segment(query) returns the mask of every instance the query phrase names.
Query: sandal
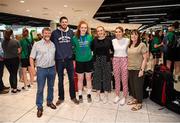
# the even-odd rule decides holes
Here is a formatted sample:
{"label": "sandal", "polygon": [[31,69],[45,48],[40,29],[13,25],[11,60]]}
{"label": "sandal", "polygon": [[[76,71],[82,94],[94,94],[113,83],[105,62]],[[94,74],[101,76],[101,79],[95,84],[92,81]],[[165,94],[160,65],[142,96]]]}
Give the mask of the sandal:
{"label": "sandal", "polygon": [[133,111],[137,111],[141,109],[142,109],[142,104],[140,103],[138,104],[137,104],[133,107],[130,109]]}
{"label": "sandal", "polygon": [[135,100],[132,100],[128,101],[127,105],[132,105],[137,104],[137,100],[133,99]]}

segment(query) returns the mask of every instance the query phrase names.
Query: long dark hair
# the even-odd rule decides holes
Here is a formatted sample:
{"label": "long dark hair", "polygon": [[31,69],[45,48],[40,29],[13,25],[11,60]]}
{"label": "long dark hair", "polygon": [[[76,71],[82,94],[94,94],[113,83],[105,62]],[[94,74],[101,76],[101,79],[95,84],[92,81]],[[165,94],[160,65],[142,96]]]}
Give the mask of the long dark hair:
{"label": "long dark hair", "polygon": [[13,35],[13,30],[12,29],[8,29],[4,31],[4,40],[2,44],[3,49],[7,49],[7,46],[10,40],[12,35]]}
{"label": "long dark hair", "polygon": [[138,35],[137,43],[135,44],[135,48],[136,47],[141,43],[140,34],[138,30],[132,30],[130,34],[130,41],[129,48],[130,48],[133,42],[131,39],[131,35],[133,34]]}

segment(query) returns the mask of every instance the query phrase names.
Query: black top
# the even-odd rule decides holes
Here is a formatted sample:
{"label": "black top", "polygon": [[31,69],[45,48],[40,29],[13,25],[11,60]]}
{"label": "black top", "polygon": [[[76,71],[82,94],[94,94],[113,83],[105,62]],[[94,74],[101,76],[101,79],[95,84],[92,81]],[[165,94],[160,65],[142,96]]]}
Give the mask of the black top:
{"label": "black top", "polygon": [[106,56],[107,57],[107,61],[110,61],[110,58],[113,57],[114,51],[113,45],[112,44],[112,40],[110,38],[106,37],[105,38],[105,39],[100,40],[97,38],[94,39],[93,43],[92,48],[94,59],[95,61],[97,55],[98,56]]}

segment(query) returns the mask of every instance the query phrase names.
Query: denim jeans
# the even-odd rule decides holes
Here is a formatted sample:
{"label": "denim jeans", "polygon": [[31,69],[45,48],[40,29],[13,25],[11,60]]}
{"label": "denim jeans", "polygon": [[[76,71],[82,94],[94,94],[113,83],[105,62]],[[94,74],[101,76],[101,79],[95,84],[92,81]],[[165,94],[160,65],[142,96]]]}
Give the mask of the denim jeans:
{"label": "denim jeans", "polygon": [[64,100],[64,69],[66,68],[68,76],[69,82],[69,88],[70,98],[73,99],[76,97],[75,89],[74,78],[74,68],[72,59],[64,59],[66,60],[61,61],[63,60],[56,60],[56,66],[58,74],[58,95],[60,100]]}
{"label": "denim jeans", "polygon": [[43,96],[44,88],[46,80],[47,80],[47,87],[48,85],[47,91],[48,89],[47,98],[47,103],[52,103],[53,99],[54,88],[55,72],[55,67],[53,66],[54,67],[44,68],[37,67],[37,88],[38,86],[37,91],[36,100],[36,104],[38,108],[38,109],[43,108],[42,103],[43,105]]}
{"label": "denim jeans", "polygon": [[4,65],[4,61],[0,61],[0,91],[2,91],[4,87],[4,84],[2,79],[3,77]]}

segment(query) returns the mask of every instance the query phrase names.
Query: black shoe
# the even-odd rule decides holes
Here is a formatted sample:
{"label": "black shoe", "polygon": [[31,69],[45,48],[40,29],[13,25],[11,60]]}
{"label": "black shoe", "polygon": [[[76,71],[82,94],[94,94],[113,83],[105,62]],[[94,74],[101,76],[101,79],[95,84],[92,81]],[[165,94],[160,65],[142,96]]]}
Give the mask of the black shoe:
{"label": "black shoe", "polygon": [[19,89],[12,89],[11,91],[12,93],[16,93],[22,91]]}
{"label": "black shoe", "polygon": [[52,109],[56,109],[56,107],[53,103],[49,103],[46,105]]}
{"label": "black shoe", "polygon": [[31,85],[27,85],[28,88],[31,88]]}
{"label": "black shoe", "polygon": [[75,98],[73,99],[71,99],[75,104],[79,104],[79,101]]}
{"label": "black shoe", "polygon": [[39,109],[38,109],[37,113],[37,117],[40,118],[42,116],[43,112],[43,108]]}
{"label": "black shoe", "polygon": [[0,94],[5,94],[9,93],[9,90],[2,90],[1,92],[0,90]]}
{"label": "black shoe", "polygon": [[81,95],[79,95],[79,103],[83,103],[83,96]]}
{"label": "black shoe", "polygon": [[17,88],[17,92],[20,92],[22,90],[18,89]]}
{"label": "black shoe", "polygon": [[88,104],[89,103],[93,102],[92,101],[91,94],[88,94],[87,97]]}
{"label": "black shoe", "polygon": [[11,93],[17,93],[17,90],[13,90],[15,89],[11,90]]}
{"label": "black shoe", "polygon": [[26,90],[26,89],[25,85],[23,88],[22,86],[22,90]]}
{"label": "black shoe", "polygon": [[8,87],[4,86],[3,89],[6,90],[10,89],[10,87]]}
{"label": "black shoe", "polygon": [[56,102],[56,106],[58,106],[64,102],[64,100],[57,99],[59,100]]}

